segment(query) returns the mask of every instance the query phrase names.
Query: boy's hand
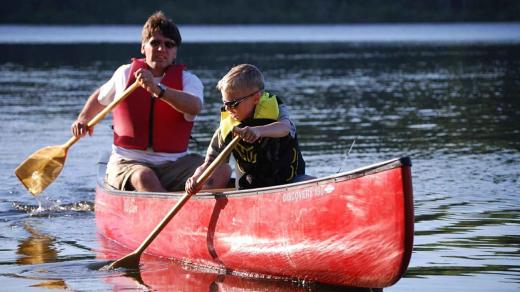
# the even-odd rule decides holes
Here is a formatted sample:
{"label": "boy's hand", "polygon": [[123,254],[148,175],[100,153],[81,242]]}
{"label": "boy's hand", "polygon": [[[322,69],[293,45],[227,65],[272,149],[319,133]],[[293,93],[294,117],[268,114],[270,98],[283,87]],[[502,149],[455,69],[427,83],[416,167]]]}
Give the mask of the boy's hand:
{"label": "boy's hand", "polygon": [[245,142],[252,143],[256,142],[260,137],[261,139],[261,132],[259,128],[257,127],[249,127],[248,126],[241,128],[235,127],[233,131],[234,131],[235,134],[240,136]]}
{"label": "boy's hand", "polygon": [[202,184],[201,186],[197,186],[196,183],[196,181],[198,177],[194,176],[192,176],[186,181],[185,188],[186,193],[193,195],[197,193],[202,189]]}

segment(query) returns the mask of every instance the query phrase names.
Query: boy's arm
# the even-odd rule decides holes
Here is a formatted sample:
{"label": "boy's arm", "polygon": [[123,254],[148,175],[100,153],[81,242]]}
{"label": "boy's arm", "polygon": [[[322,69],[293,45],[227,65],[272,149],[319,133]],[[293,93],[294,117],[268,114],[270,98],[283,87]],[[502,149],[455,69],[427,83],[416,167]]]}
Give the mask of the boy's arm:
{"label": "boy's arm", "polygon": [[289,133],[293,137],[295,136],[296,130],[294,125],[290,119],[288,110],[286,104],[280,104],[278,121],[265,125],[253,127],[249,127],[239,128],[235,131],[245,142],[252,143],[263,137],[278,138],[287,136]]}
{"label": "boy's arm", "polygon": [[289,115],[289,111],[287,105],[282,103],[282,104],[279,105],[279,114],[278,121],[280,122],[284,122],[288,125],[289,129],[290,135],[294,138],[296,134],[296,128],[294,124],[291,120]]}
{"label": "boy's arm", "polygon": [[234,132],[241,136],[242,139],[247,142],[252,143],[258,139],[264,137],[276,138],[283,137],[287,136],[290,132],[290,126],[288,122],[284,121],[278,121],[266,125],[251,127],[246,126],[246,127],[236,129]]}
{"label": "boy's arm", "polygon": [[[192,194],[196,193],[200,191],[201,187],[197,188],[195,182],[204,171],[216,158],[224,148],[225,146],[220,136],[220,129],[217,129],[214,134],[208,147],[204,163],[197,168],[192,176],[186,181],[185,188],[185,192]],[[229,157],[228,157],[226,162],[229,161]]]}

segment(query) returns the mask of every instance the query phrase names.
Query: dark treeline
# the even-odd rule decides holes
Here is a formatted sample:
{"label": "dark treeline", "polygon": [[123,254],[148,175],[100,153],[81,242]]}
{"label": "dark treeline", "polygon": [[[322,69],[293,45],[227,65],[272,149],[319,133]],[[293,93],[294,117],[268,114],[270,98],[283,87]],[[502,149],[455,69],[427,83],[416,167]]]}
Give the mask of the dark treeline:
{"label": "dark treeline", "polygon": [[430,0],[426,1],[408,0],[257,0],[253,1],[243,0],[221,0],[217,1],[199,0],[180,0],[170,1],[148,0],[144,1],[128,0],[22,0],[18,1],[6,1],[0,5],[0,23],[29,24],[142,24],[147,17],[156,10],[162,10],[178,24],[225,24],[294,23],[370,23],[393,22],[447,22],[520,21],[520,1],[514,0]]}

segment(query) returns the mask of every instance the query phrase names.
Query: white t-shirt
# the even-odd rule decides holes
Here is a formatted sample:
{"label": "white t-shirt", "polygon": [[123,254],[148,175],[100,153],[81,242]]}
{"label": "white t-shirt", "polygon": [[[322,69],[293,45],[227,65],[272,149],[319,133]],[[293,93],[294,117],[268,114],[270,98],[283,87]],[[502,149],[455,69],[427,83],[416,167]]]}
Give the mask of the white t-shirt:
{"label": "white t-shirt", "polygon": [[[184,156],[189,152],[175,153],[154,152],[150,147],[146,150],[140,150],[126,149],[112,144],[112,154],[110,160],[123,158],[124,159],[135,160],[150,163],[156,165],[163,163],[166,161],[174,161]],[[131,64],[127,64],[119,67],[114,73],[111,79],[101,86],[99,93],[98,100],[102,105],[107,105],[112,102],[116,95],[119,96],[125,90],[131,68]],[[203,104],[203,84],[197,76],[188,71],[183,71],[182,77],[183,79],[183,91],[198,97]],[[194,121],[196,116],[187,114],[183,114],[187,121]],[[155,77],[155,82],[159,83],[162,77]]]}

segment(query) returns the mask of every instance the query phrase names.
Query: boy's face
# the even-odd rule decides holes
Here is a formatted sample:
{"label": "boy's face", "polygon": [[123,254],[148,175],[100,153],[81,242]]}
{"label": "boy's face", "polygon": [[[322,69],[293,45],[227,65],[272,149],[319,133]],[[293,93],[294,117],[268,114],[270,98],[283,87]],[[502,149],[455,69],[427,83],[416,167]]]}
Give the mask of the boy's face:
{"label": "boy's face", "polygon": [[225,107],[226,111],[228,111],[233,118],[239,121],[243,121],[250,117],[252,117],[254,113],[254,110],[259,101],[260,97],[260,90],[254,89],[243,89],[245,90],[225,91],[221,92],[222,96],[222,100]]}

